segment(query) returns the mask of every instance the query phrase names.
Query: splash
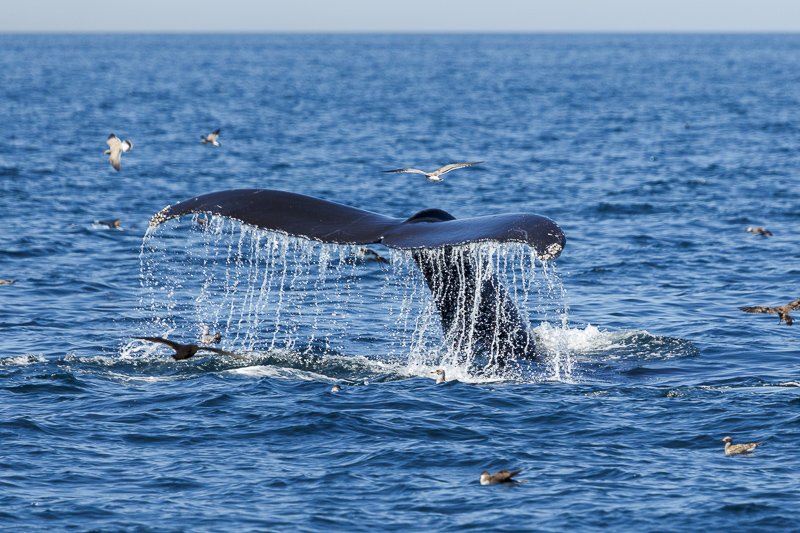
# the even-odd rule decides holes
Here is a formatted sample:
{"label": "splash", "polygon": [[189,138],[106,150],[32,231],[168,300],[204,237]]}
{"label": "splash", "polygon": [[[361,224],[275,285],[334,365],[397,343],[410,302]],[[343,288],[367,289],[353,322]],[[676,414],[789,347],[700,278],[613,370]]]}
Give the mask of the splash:
{"label": "splash", "polygon": [[[532,349],[535,341],[528,324],[544,322],[556,329],[568,327],[564,289],[553,264],[540,261],[532,247],[518,243],[481,242],[428,250],[380,249],[386,263],[362,246],[328,244],[267,231],[222,217],[195,214],[147,231],[140,254],[142,296],[139,304],[153,320],[145,328],[149,334],[169,335],[188,341],[198,337],[203,326],[222,333],[223,346],[237,351],[293,354],[298,365],[319,357],[357,356],[392,364],[400,374],[429,376],[430,369],[443,366],[451,376],[522,380],[537,379],[571,380],[574,367],[567,343],[544,343],[536,363],[505,362],[517,343]],[[439,310],[442,300],[451,304],[447,316]],[[468,290],[453,291],[453,287],[472,287]]]}

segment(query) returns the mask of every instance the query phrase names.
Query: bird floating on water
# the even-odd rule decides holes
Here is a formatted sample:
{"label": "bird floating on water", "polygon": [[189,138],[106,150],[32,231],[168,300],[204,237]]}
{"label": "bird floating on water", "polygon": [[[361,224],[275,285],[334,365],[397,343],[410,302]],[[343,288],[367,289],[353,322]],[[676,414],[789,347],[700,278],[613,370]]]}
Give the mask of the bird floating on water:
{"label": "bird floating on water", "polygon": [[107,137],[107,142],[109,149],[104,152],[105,155],[109,155],[109,162],[116,171],[120,171],[121,165],[121,154],[129,151],[132,149],[133,145],[132,141],[119,139],[113,132]]}
{"label": "bird floating on water", "polygon": [[338,384],[334,384],[330,391],[333,393],[337,393],[341,391],[341,386]]}
{"label": "bird floating on water", "polygon": [[217,332],[211,335],[208,325],[203,324],[201,328],[201,334],[200,339],[201,343],[206,344],[218,344],[221,340],[221,333]]}
{"label": "bird floating on water", "polygon": [[220,130],[218,127],[217,129],[203,137],[202,135],[200,142],[203,144],[210,144],[216,147],[220,147],[221,143],[217,140],[220,134]]}
{"label": "bird floating on water", "polygon": [[107,219],[94,221],[96,225],[105,227],[111,229],[121,229],[121,219]]}
{"label": "bird floating on water", "polygon": [[441,176],[453,170],[471,166],[482,163],[484,161],[478,161],[474,162],[458,163],[449,164],[431,172],[428,172],[414,168],[405,168],[382,171],[388,173],[413,173],[425,175],[427,180],[431,182],[440,182],[444,180]]}
{"label": "bird floating on water", "polygon": [[748,226],[746,229],[747,232],[757,235],[766,237],[773,236],[773,233],[764,227],[760,227]]}
{"label": "bird floating on water", "polygon": [[199,351],[205,351],[223,355],[235,356],[236,354],[217,348],[204,346],[200,346],[193,344],[184,344],[159,337],[136,337],[137,339],[164,344],[171,348],[176,352],[171,356],[176,360],[183,360],[191,358]]}
{"label": "bird floating on water", "polygon": [[431,373],[436,374],[436,384],[440,384],[445,382],[446,381],[445,370],[443,369],[436,369],[436,370],[431,372]]}
{"label": "bird floating on water", "polygon": [[732,442],[732,438],[729,436],[725,436],[722,440],[725,444],[724,449],[725,455],[748,454],[756,448],[762,444],[757,442],[734,444]]}
{"label": "bird floating on water", "polygon": [[0,285],[11,285],[16,283],[16,280],[6,279],[0,279]]}
{"label": "bird floating on water", "polygon": [[522,472],[520,470],[514,471],[502,470],[495,474],[491,474],[487,471],[483,471],[480,476],[480,485],[491,485],[505,483],[524,483],[527,481],[514,479],[515,476]]}
{"label": "bird floating on water", "polygon": [[800,308],[800,299],[798,299],[785,305],[772,307],[758,306],[740,307],[739,309],[748,313],[756,313],[777,314],[779,318],[779,324],[784,321],[788,327],[793,324],[793,320],[789,313],[789,311]]}

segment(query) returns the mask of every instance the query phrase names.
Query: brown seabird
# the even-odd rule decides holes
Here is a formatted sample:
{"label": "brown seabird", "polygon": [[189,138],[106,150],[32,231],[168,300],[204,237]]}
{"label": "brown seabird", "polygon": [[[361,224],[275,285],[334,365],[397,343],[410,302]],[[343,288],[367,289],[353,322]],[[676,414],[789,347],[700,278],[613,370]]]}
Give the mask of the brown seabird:
{"label": "brown seabird", "polygon": [[793,320],[789,313],[789,311],[800,308],[800,299],[798,299],[785,305],[772,307],[758,306],[740,307],[739,309],[748,313],[756,313],[777,314],[779,318],[779,324],[784,321],[788,327],[793,324]]}
{"label": "brown seabird", "polygon": [[201,136],[200,142],[203,144],[210,144],[216,147],[220,147],[221,143],[217,140],[220,134],[220,130],[218,127],[217,129],[203,137]]}
{"label": "brown seabird", "polygon": [[758,442],[736,444],[733,444],[731,436],[725,436],[722,440],[725,444],[724,449],[725,455],[748,454],[756,448],[762,443]]}
{"label": "brown seabird", "polygon": [[747,232],[757,235],[766,237],[773,236],[772,232],[767,229],[763,227],[756,227],[750,226],[746,228]]}
{"label": "brown seabird", "polygon": [[206,351],[222,355],[236,356],[236,354],[217,348],[212,347],[200,346],[193,344],[184,344],[159,337],[136,337],[137,339],[164,344],[172,348],[176,352],[171,356],[176,360],[184,360],[192,357],[199,351]]}
{"label": "brown seabird", "polygon": [[480,485],[491,485],[505,483],[525,483],[525,480],[512,479],[522,471],[520,470],[514,471],[502,470],[495,474],[491,474],[487,471],[483,471],[480,476]]}
{"label": "brown seabird", "polygon": [[439,182],[443,181],[442,175],[456,169],[472,166],[484,162],[482,161],[476,161],[478,162],[455,163],[446,165],[432,172],[428,172],[414,168],[405,168],[382,171],[388,173],[415,173],[424,175],[429,182]]}
{"label": "brown seabird", "polygon": [[115,170],[120,171],[121,165],[121,154],[131,150],[134,144],[129,140],[120,140],[113,132],[107,137],[107,142],[109,149],[104,152],[105,155],[109,155],[109,161]]}
{"label": "brown seabird", "polygon": [[121,229],[121,219],[109,219],[99,220],[95,221],[95,224],[106,227],[110,229]]}

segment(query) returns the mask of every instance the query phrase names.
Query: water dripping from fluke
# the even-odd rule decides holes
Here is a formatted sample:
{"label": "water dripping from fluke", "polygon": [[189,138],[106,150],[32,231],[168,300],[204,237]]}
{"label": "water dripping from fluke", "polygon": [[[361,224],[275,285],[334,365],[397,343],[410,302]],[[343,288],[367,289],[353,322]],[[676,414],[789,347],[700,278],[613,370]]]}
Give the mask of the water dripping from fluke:
{"label": "water dripping from fluke", "polygon": [[448,374],[476,380],[570,379],[573,367],[569,351],[556,343],[538,350],[531,323],[546,321],[556,327],[567,328],[567,311],[563,286],[552,262],[564,246],[564,235],[553,221],[534,215],[500,215],[457,220],[442,210],[426,210],[408,219],[396,219],[314,198],[280,191],[244,190],[208,194],[165,209],[153,217],[141,251],[142,307],[153,316],[147,332],[196,332],[201,324],[221,333],[225,350],[293,353],[303,367],[310,356],[344,355],[370,358],[392,366],[399,375],[428,375],[433,367],[448,368]]}

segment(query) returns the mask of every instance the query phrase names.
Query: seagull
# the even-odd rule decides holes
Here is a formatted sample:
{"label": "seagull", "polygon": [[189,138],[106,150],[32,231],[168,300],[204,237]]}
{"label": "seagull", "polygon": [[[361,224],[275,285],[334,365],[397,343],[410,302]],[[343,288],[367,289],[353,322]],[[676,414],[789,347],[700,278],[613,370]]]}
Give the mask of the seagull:
{"label": "seagull", "polygon": [[800,308],[800,299],[799,299],[782,306],[768,307],[761,306],[741,307],[739,309],[748,313],[758,313],[777,314],[779,318],[779,324],[784,321],[788,327],[793,324],[793,320],[789,313],[789,311]]}
{"label": "seagull", "polygon": [[120,140],[113,132],[107,137],[107,142],[109,149],[104,152],[105,155],[109,155],[109,161],[115,170],[119,171],[121,167],[121,154],[131,150],[134,144],[129,140]]}
{"label": "seagull", "polygon": [[495,474],[491,474],[487,471],[483,471],[480,476],[480,485],[491,485],[505,483],[524,483],[527,481],[512,479],[522,471],[519,470],[515,471],[501,470]]}
{"label": "seagull", "polygon": [[4,279],[0,279],[0,285],[8,285],[15,284],[16,282],[16,280]]}
{"label": "seagull", "polygon": [[440,384],[445,382],[446,380],[445,373],[444,369],[435,369],[437,370],[431,372],[432,374],[436,374],[437,375],[436,380],[436,384]]}
{"label": "seagull", "polygon": [[206,351],[222,355],[237,355],[235,354],[218,348],[201,346],[193,344],[183,344],[159,337],[136,337],[137,339],[164,344],[172,348],[176,352],[171,356],[176,360],[183,360],[188,359],[195,355],[199,351]]}
{"label": "seagull", "polygon": [[767,229],[763,227],[758,227],[748,226],[746,229],[747,232],[757,235],[768,237],[773,235],[773,233]]}
{"label": "seagull", "polygon": [[367,247],[360,247],[355,254],[357,258],[367,260],[373,260],[379,263],[385,264],[389,264],[391,262],[389,260],[382,256],[377,252]]}
{"label": "seagull", "polygon": [[339,384],[334,384],[332,388],[331,389],[331,393],[337,393],[341,391],[341,388]]}
{"label": "seagull", "polygon": [[413,168],[405,168],[382,171],[388,173],[413,173],[425,175],[427,180],[431,182],[439,182],[443,181],[442,175],[456,169],[472,166],[484,162],[482,161],[476,161],[478,162],[455,163],[446,165],[432,172],[428,172]]}
{"label": "seagull", "polygon": [[218,128],[204,137],[201,136],[201,144],[210,144],[216,147],[220,147],[222,143],[219,143],[218,138],[220,134],[220,129]]}
{"label": "seagull", "polygon": [[759,442],[745,443],[737,444],[733,444],[731,436],[725,436],[722,440],[725,444],[724,449],[725,455],[748,454],[756,448],[762,444]]}
{"label": "seagull", "polygon": [[95,221],[95,224],[106,227],[110,229],[121,229],[121,219],[107,219],[103,220],[99,220]]}
{"label": "seagull", "polygon": [[201,329],[202,331],[200,339],[201,343],[206,344],[218,344],[221,340],[221,333],[217,332],[213,334],[211,334],[207,325],[203,324]]}

